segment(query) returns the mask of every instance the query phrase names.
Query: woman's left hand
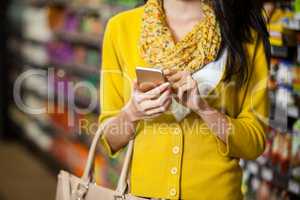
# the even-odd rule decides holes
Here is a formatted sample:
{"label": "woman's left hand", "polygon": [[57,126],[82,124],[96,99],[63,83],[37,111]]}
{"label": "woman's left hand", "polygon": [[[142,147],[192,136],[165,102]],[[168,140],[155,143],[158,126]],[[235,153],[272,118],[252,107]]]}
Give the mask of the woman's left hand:
{"label": "woman's left hand", "polygon": [[[170,82],[172,87],[175,91],[177,95],[177,99],[184,105],[189,108],[200,116],[212,131],[225,143],[227,143],[227,133],[229,128],[229,124],[225,115],[224,114],[209,106],[205,100],[201,98],[197,82],[193,78],[190,73],[182,71],[168,70],[164,70],[164,74],[169,82]],[[216,123],[216,121],[221,123]]]}
{"label": "woman's left hand", "polygon": [[196,112],[200,110],[204,102],[201,98],[197,83],[193,78],[189,72],[166,69],[163,73],[169,82],[170,82],[172,87],[176,93],[176,99],[180,102],[185,106]]}

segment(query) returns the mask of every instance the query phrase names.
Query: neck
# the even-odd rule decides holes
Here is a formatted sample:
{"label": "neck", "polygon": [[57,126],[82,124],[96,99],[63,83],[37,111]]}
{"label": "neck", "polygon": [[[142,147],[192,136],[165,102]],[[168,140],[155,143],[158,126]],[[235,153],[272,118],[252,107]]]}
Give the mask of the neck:
{"label": "neck", "polygon": [[202,0],[163,0],[163,5],[165,12],[165,13],[168,17],[175,18],[180,18],[184,20],[198,19],[202,17],[201,6]]}

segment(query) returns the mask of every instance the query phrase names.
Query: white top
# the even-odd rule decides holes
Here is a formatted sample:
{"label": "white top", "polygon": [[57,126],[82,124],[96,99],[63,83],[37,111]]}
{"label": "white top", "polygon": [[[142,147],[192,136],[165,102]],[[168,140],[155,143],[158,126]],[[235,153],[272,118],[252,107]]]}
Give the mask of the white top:
{"label": "white top", "polygon": [[[223,75],[225,71],[227,60],[227,58],[228,52],[226,48],[222,53],[219,59],[215,61],[208,64],[201,69],[192,74],[192,77],[196,80],[198,84],[198,88],[201,95],[203,97],[207,96],[214,88],[216,88],[222,79]],[[179,103],[173,98],[170,110],[172,114],[173,114],[177,121],[181,121],[184,118],[191,112],[190,109],[186,108],[186,107]]]}

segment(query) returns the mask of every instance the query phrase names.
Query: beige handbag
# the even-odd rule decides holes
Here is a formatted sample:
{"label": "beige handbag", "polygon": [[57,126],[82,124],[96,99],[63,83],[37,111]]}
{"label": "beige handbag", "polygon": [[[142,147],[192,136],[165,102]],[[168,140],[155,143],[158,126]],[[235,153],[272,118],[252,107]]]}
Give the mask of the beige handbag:
{"label": "beige handbag", "polygon": [[98,129],[94,138],[91,145],[89,152],[88,157],[83,176],[80,178],[73,175],[65,171],[61,171],[58,176],[58,182],[56,194],[56,200],[146,200],[143,198],[135,197],[129,194],[128,193],[128,186],[127,182],[129,167],[131,162],[131,158],[133,149],[133,140],[129,141],[128,147],[122,169],[120,177],[118,183],[116,191],[96,185],[92,180],[92,170],[94,162],[95,150],[103,131],[104,125],[103,123]]}

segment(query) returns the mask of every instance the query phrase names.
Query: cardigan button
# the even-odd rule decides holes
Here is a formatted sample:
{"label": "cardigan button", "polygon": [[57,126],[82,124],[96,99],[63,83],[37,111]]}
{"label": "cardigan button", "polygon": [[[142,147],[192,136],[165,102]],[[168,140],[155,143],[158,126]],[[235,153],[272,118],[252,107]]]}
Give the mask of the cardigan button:
{"label": "cardigan button", "polygon": [[173,154],[178,154],[180,149],[179,150],[179,146],[174,146],[172,150]]}
{"label": "cardigan button", "polygon": [[172,169],[171,167],[171,174],[175,175],[176,173],[177,175],[177,170],[178,172],[177,167],[173,167]]}
{"label": "cardigan button", "polygon": [[177,189],[173,188],[171,189],[170,190],[170,196],[175,196],[176,194],[176,190]]}

